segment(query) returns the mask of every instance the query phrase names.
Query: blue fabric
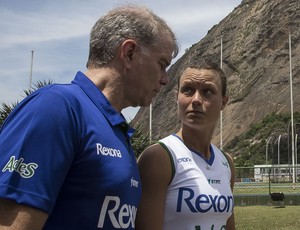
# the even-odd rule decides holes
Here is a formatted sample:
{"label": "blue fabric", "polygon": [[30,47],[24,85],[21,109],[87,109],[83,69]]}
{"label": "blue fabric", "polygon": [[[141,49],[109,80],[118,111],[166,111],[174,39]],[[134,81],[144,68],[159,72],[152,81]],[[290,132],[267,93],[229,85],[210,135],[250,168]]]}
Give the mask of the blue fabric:
{"label": "blue fabric", "polygon": [[113,229],[117,228],[126,229],[134,229],[134,222],[136,210],[140,199],[141,187],[136,161],[129,139],[133,131],[127,124],[123,116],[114,109],[106,98],[90,80],[82,73],[78,72],[72,84],[55,84],[41,88],[22,101],[10,115],[3,125],[0,131],[0,197],[14,200],[19,203],[29,205],[45,211],[50,214],[44,229]]}

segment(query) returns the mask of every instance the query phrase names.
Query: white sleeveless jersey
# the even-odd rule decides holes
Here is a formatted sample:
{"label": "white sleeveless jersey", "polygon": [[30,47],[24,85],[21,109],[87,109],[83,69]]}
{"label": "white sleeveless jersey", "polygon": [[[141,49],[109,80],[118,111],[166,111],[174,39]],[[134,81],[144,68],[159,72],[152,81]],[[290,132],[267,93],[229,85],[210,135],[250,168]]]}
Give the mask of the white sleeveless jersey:
{"label": "white sleeveless jersey", "polygon": [[174,176],[168,187],[165,204],[164,217],[164,230],[218,230],[225,229],[227,219],[232,215],[234,203],[232,192],[230,186],[231,172],[229,163],[223,153],[215,146],[211,144],[211,158],[207,161],[198,154],[186,147],[180,138],[175,135],[171,135],[159,141],[168,152],[171,158],[171,162],[174,163]]}

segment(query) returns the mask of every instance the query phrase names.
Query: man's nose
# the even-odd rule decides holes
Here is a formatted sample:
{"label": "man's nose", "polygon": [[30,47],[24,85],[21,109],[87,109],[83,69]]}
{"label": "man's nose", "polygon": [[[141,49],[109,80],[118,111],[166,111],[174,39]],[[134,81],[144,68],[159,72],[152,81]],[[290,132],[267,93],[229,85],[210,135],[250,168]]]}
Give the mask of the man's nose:
{"label": "man's nose", "polygon": [[160,84],[165,85],[167,85],[169,81],[168,75],[167,72],[163,72],[165,73],[162,73],[160,81]]}

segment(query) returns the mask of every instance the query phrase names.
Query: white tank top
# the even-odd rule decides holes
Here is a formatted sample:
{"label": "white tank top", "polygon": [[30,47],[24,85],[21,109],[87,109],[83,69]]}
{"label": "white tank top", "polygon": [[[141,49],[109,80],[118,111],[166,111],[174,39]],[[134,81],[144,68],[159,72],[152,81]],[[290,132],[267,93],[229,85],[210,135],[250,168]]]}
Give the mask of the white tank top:
{"label": "white tank top", "polygon": [[171,135],[159,141],[169,154],[174,167],[174,176],[168,187],[165,204],[164,217],[164,230],[218,230],[225,229],[227,219],[232,215],[234,203],[232,192],[230,186],[231,172],[229,163],[223,153],[215,146],[211,143],[211,157],[207,161],[198,154],[187,148],[179,137],[175,135]]}

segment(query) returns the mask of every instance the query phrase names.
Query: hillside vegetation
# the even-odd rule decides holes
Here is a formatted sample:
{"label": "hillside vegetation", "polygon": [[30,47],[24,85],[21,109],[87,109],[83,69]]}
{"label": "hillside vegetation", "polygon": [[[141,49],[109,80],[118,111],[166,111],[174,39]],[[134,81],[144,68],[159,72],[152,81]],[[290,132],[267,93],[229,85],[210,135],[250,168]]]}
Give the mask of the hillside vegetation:
{"label": "hillside vegetation", "polygon": [[[261,122],[251,125],[248,131],[238,136],[234,137],[232,141],[225,145],[224,150],[232,155],[235,159],[235,167],[250,167],[259,164],[265,164],[267,159],[267,164],[278,164],[278,147],[279,145],[280,159],[280,164],[291,164],[292,160],[291,153],[291,118],[290,114],[277,114],[273,112],[265,117]],[[294,127],[295,133],[294,138],[296,135],[300,136],[300,113],[296,112],[294,115]],[[300,137],[299,137],[297,146],[299,150],[298,153],[298,159],[300,159]],[[266,160],[266,152],[268,156]],[[268,150],[267,147],[267,142],[268,144]]]}

